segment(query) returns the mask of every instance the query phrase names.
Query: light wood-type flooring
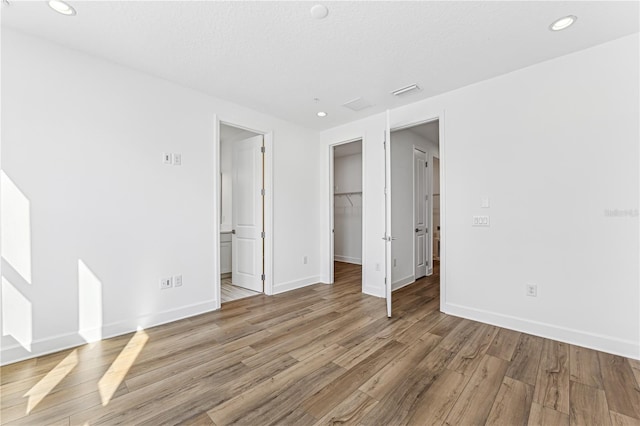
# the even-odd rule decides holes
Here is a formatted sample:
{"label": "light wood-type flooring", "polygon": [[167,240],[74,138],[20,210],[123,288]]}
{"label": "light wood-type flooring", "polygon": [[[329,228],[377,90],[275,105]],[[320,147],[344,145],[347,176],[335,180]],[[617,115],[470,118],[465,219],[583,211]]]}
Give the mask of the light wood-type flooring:
{"label": "light wood-type flooring", "polygon": [[231,279],[232,278],[226,277],[221,279],[221,303],[226,303],[232,301],[241,299],[261,294],[261,293],[246,289],[232,284]]}
{"label": "light wood-type flooring", "polygon": [[111,425],[215,424],[268,425],[356,424],[369,425],[483,425],[631,425],[640,423],[640,362],[439,313],[438,275],[423,279],[394,293],[394,318],[386,318],[384,300],[361,294],[359,266],[336,264],[336,284],[312,286],[271,297],[262,295],[227,303],[218,311],[7,366],[1,369],[2,424]]}

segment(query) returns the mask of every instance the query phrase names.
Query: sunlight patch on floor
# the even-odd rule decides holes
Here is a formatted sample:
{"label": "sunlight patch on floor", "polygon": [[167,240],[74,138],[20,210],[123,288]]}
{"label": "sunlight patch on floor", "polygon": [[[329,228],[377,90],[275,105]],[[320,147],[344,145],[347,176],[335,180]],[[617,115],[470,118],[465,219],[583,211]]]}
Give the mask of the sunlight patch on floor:
{"label": "sunlight patch on floor", "polygon": [[143,329],[139,329],[130,340],[100,380],[98,384],[98,387],[103,407],[107,405],[124,379],[129,370],[144,347],[149,338],[147,334]]}
{"label": "sunlight patch on floor", "polygon": [[27,392],[24,396],[29,397],[28,401],[26,414],[28,414],[54,389],[73,369],[78,363],[77,350],[74,350],[59,363],[52,370]]}

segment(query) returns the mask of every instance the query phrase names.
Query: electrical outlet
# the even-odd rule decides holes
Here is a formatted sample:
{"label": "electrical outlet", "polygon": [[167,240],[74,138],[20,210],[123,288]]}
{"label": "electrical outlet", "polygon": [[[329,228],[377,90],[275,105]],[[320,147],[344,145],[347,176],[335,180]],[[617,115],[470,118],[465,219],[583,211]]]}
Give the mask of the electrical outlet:
{"label": "electrical outlet", "polygon": [[172,287],[173,285],[172,278],[162,278],[160,281],[160,288],[163,289],[167,289]]}
{"label": "electrical outlet", "polygon": [[380,263],[376,263],[375,265],[375,269],[376,271],[380,271]]}
{"label": "electrical outlet", "polygon": [[182,275],[177,275],[173,277],[174,288],[175,287],[181,287],[182,285]]}
{"label": "electrical outlet", "polygon": [[537,285],[535,284],[527,284],[526,287],[526,295],[532,297],[537,297]]}
{"label": "electrical outlet", "polygon": [[173,156],[173,165],[179,166],[180,164],[181,166],[181,154],[179,153],[174,153]]}
{"label": "electrical outlet", "polygon": [[303,264],[307,264],[308,262],[308,258],[309,257],[305,256],[303,258]]}
{"label": "electrical outlet", "polygon": [[163,153],[163,164],[169,164],[169,165],[173,163],[173,157],[171,153]]}

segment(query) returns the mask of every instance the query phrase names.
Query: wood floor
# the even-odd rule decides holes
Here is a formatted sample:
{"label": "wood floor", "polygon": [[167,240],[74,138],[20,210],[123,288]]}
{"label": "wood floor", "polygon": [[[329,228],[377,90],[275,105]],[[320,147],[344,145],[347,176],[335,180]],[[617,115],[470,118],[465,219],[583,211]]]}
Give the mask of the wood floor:
{"label": "wood floor", "polygon": [[316,285],[269,298],[263,295],[227,303],[219,311],[0,368],[2,424],[112,425],[117,424],[281,425],[344,424],[381,425],[473,425],[490,424],[515,425],[638,425],[640,421],[640,362],[442,314],[439,308],[437,276],[426,278],[394,293],[394,318],[386,319],[384,300],[361,294],[359,266],[336,264],[336,285]]}
{"label": "wood floor", "polygon": [[226,277],[221,279],[221,303],[226,303],[232,301],[254,296],[261,294],[261,293],[249,290],[232,284],[231,278]]}

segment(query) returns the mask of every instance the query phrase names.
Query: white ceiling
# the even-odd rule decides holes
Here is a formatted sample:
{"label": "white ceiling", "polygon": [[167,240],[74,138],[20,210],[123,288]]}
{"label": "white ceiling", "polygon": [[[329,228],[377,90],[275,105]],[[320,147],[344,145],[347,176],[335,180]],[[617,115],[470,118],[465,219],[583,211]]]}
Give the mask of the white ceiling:
{"label": "white ceiling", "polygon": [[[639,5],[637,1],[563,2],[535,1],[527,2],[387,1],[321,2],[330,9],[325,20],[314,20],[308,12],[315,2],[297,1],[284,2],[130,1],[69,1],[77,10],[77,16],[67,17],[53,12],[44,1],[32,2],[14,0],[2,13],[2,25],[49,39],[59,43],[291,121],[310,128],[324,129],[404,104],[409,103],[639,31]],[[579,16],[576,24],[567,30],[554,33],[547,29],[552,20],[570,14]],[[373,102],[374,106],[357,113],[340,106],[358,96]],[[389,91],[417,82],[423,89],[420,93],[395,99]],[[326,118],[317,118],[316,113],[320,109],[329,112]]]}

